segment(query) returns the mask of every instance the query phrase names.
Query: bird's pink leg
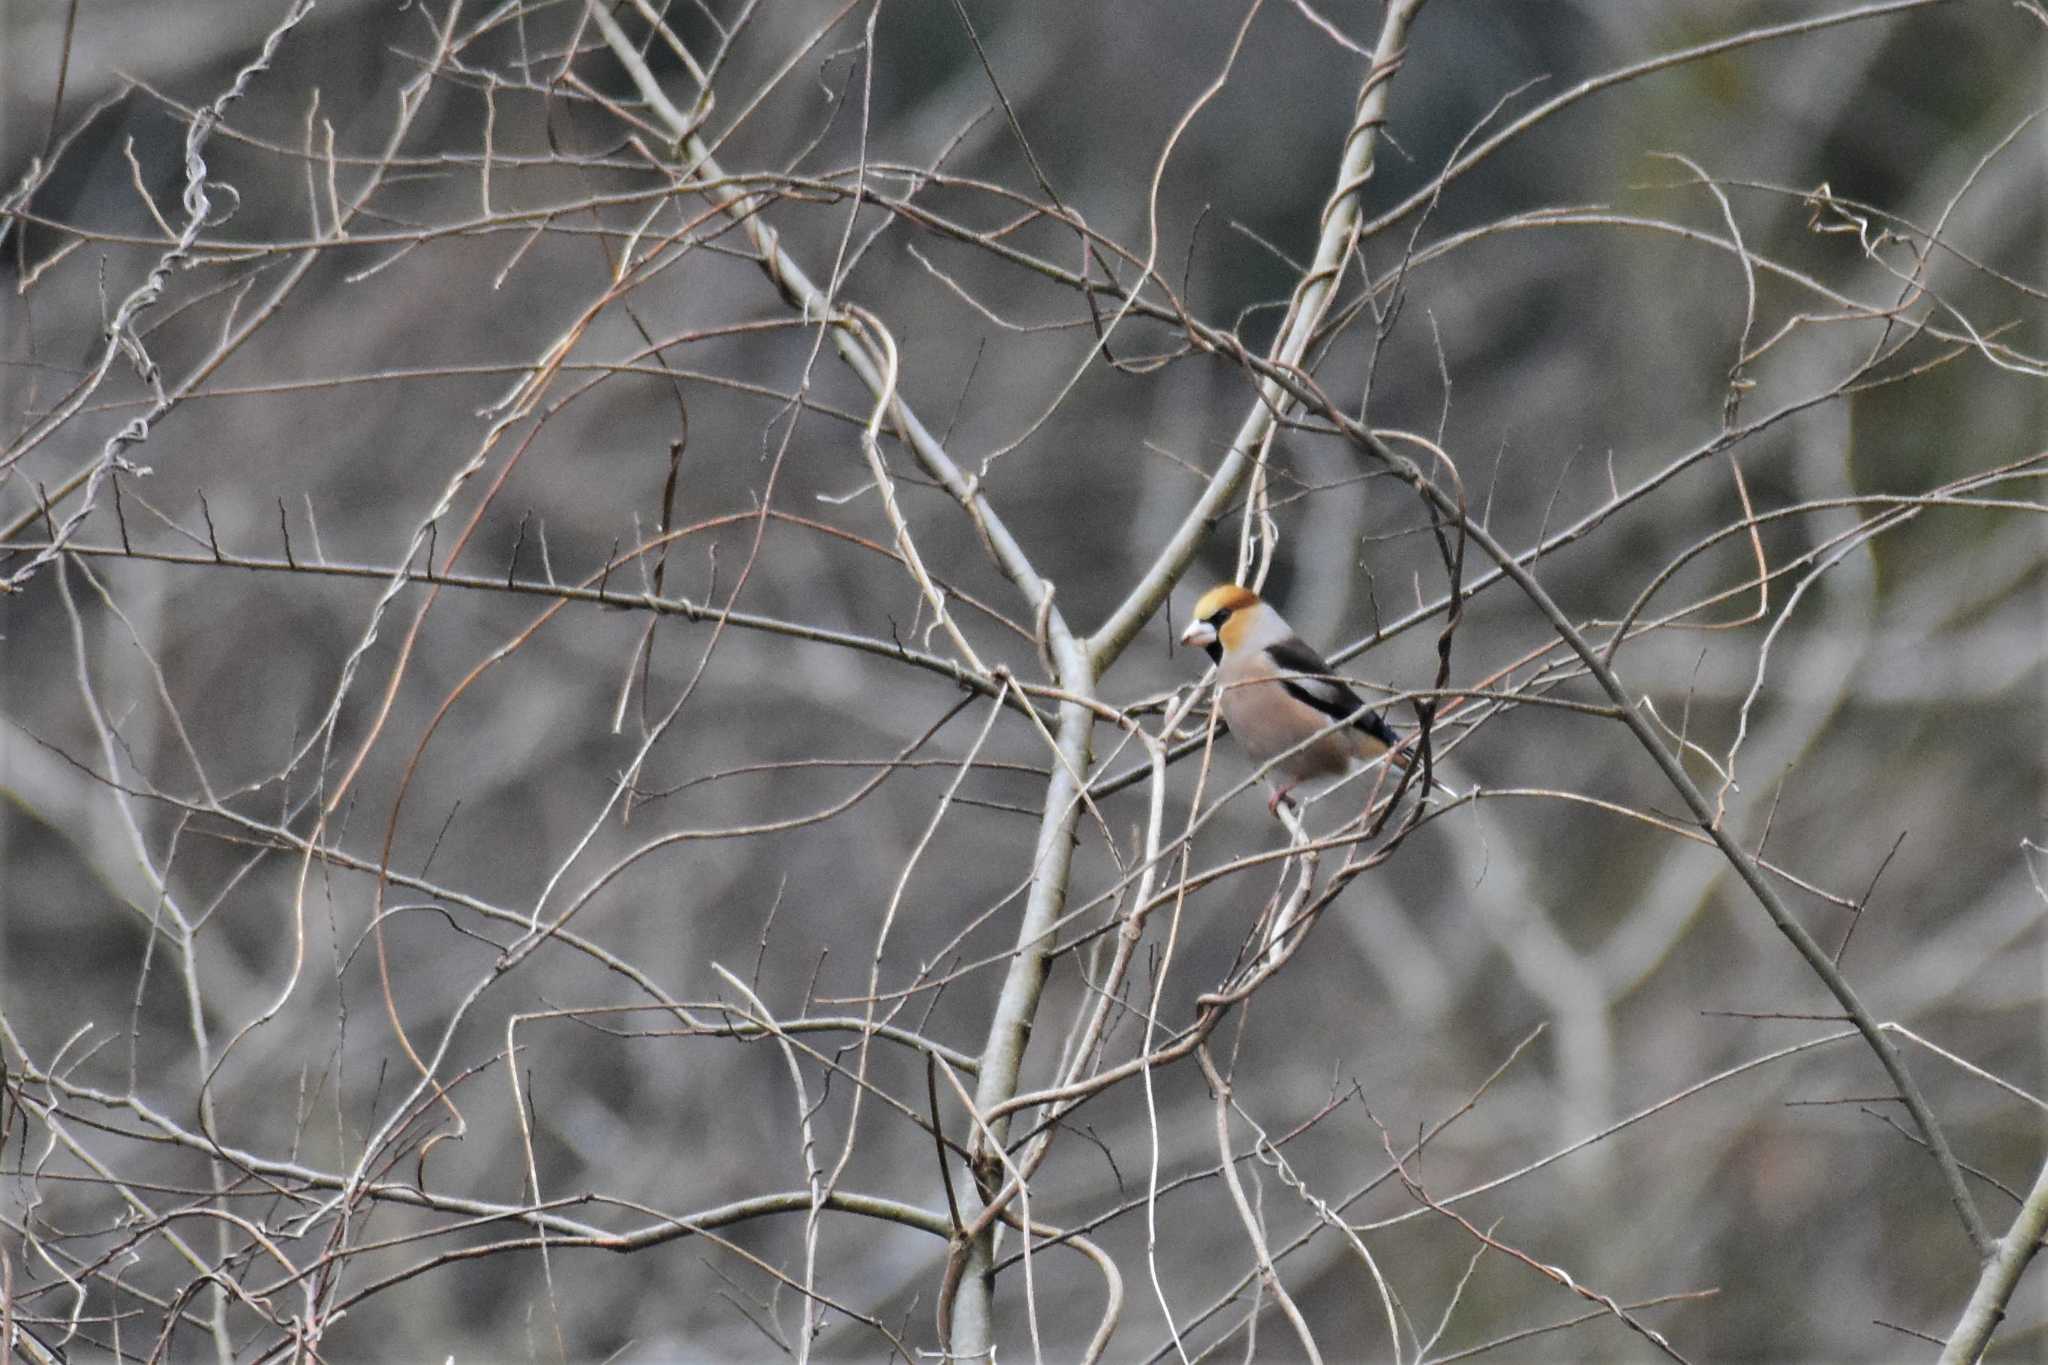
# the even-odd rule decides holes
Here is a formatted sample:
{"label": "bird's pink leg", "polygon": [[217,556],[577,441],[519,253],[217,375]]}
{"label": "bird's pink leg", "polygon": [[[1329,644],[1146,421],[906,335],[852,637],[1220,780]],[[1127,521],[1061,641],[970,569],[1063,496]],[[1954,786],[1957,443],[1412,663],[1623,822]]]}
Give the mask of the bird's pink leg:
{"label": "bird's pink leg", "polygon": [[1285,800],[1292,804],[1289,794],[1295,784],[1290,782],[1273,790],[1268,803],[1269,815],[1278,820],[1278,809],[1281,802]]}

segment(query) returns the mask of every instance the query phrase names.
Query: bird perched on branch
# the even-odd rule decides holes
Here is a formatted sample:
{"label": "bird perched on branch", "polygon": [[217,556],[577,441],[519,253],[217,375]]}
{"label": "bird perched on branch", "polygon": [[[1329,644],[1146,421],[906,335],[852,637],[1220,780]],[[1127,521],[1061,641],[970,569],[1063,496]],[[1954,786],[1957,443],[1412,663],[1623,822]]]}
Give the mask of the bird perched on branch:
{"label": "bird perched on branch", "polygon": [[[1257,765],[1271,765],[1266,777],[1273,789],[1268,811],[1277,817],[1279,805],[1300,782],[1340,776],[1398,746],[1401,736],[1347,684],[1315,650],[1299,639],[1278,612],[1247,588],[1226,583],[1209,590],[1199,600],[1181,641],[1204,649],[1217,664],[1218,708],[1225,723]],[[1404,769],[1411,760],[1407,750],[1397,750],[1390,761]]]}

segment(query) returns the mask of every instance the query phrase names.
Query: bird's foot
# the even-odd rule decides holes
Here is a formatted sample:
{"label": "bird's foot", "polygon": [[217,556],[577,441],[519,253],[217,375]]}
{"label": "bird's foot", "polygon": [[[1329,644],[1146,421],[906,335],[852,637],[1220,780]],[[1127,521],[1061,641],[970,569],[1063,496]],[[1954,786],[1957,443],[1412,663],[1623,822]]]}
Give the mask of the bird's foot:
{"label": "bird's foot", "polygon": [[1280,804],[1284,801],[1292,807],[1296,805],[1290,795],[1294,784],[1290,784],[1275,788],[1270,795],[1268,805],[1269,815],[1276,819],[1281,818],[1279,811]]}

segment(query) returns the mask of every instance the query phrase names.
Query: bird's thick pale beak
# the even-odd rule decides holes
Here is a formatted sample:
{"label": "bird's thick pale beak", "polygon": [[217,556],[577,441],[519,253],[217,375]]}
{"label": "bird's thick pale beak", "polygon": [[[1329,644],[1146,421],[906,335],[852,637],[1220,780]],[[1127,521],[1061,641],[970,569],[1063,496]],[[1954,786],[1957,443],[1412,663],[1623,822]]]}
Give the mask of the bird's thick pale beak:
{"label": "bird's thick pale beak", "polygon": [[1206,648],[1214,644],[1218,639],[1215,627],[1206,621],[1196,620],[1187,627],[1180,637],[1180,642],[1184,645],[1195,647]]}

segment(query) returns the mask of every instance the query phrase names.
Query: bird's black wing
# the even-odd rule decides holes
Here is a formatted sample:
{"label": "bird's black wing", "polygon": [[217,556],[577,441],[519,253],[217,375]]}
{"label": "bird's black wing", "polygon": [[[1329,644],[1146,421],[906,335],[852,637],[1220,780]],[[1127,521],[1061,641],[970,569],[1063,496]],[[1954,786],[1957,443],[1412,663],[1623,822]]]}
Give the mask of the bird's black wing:
{"label": "bird's black wing", "polygon": [[1350,721],[1352,725],[1390,747],[1399,742],[1398,733],[1349,686],[1335,676],[1333,668],[1309,646],[1297,638],[1291,637],[1269,648],[1269,654],[1275,664],[1290,675],[1279,679],[1288,694],[1334,721]]}

